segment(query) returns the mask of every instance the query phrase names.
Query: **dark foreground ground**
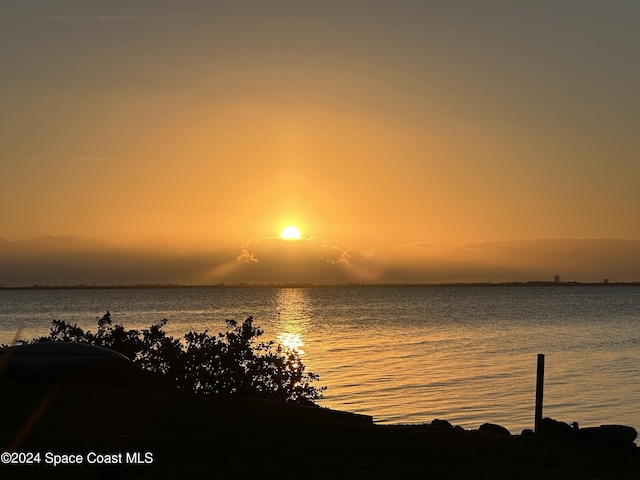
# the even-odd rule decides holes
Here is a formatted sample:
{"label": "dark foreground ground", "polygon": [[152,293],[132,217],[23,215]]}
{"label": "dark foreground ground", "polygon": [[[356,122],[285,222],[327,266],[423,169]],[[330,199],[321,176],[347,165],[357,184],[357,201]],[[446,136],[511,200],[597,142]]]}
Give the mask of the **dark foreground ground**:
{"label": "dark foreground ground", "polygon": [[[377,426],[362,418],[315,408],[288,406],[257,399],[220,399],[192,395],[140,382],[130,385],[56,384],[0,378],[0,450],[40,453],[40,463],[28,465],[0,465],[0,478],[129,479],[269,478],[280,479],[385,479],[389,478],[516,479],[530,478],[585,479],[640,479],[640,457],[638,453],[518,436],[506,437],[485,433],[421,426]],[[46,465],[48,451],[50,460],[53,454],[81,454],[81,465]],[[89,464],[90,452],[107,455],[123,464],[109,465]]]}

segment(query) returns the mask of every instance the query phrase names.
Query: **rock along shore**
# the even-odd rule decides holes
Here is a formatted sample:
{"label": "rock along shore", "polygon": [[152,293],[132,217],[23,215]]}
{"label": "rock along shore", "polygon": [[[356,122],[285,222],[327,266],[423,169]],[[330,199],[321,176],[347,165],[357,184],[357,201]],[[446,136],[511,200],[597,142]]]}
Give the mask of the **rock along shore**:
{"label": "rock along shore", "polygon": [[[320,479],[373,478],[562,478],[637,479],[640,471],[640,456],[637,449],[614,448],[600,444],[552,435],[512,435],[501,427],[487,423],[475,431],[464,430],[439,419],[428,425],[375,425],[369,417],[315,407],[295,406],[261,399],[200,396],[174,390],[145,379],[130,382],[105,384],[24,380],[0,376],[0,440],[3,450],[80,455],[84,461],[79,464],[0,465],[0,478],[151,478],[155,479],[204,478],[316,478]],[[88,463],[88,453],[106,455],[100,458],[125,459],[120,463]],[[593,430],[581,429],[582,440],[589,439]],[[140,463],[126,462],[138,458]]]}

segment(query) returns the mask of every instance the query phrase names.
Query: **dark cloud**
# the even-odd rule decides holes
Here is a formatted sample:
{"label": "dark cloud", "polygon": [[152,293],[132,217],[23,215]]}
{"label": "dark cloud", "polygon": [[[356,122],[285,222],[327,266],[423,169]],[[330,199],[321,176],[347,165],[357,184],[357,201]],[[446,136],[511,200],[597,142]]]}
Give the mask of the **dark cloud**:
{"label": "dark cloud", "polygon": [[315,237],[293,241],[274,238],[252,240],[243,245],[230,241],[206,241],[186,246],[177,246],[162,238],[147,238],[138,245],[123,247],[98,239],[45,236],[29,241],[9,241],[0,239],[0,284],[8,286],[100,284],[106,285],[131,284],[160,284],[271,283],[342,283],[346,282],[389,283],[436,283],[552,280],[555,275],[560,275],[562,280],[594,282],[607,278],[613,281],[640,281],[640,241],[607,239],[521,240],[471,243],[455,246],[442,246],[424,243],[407,245],[392,254],[363,246],[344,248]]}
{"label": "dark cloud", "polygon": [[349,253],[338,246],[327,244],[322,238],[312,237],[307,239],[287,240],[276,237],[269,237],[250,241],[243,246],[241,254],[237,257],[237,261],[242,267],[236,274],[244,277],[247,281],[264,282],[309,282],[314,283],[343,282],[347,278],[346,273],[351,267]]}
{"label": "dark cloud", "polygon": [[640,240],[608,239],[516,239],[518,240],[474,242],[452,247],[444,247],[421,243],[417,243],[407,247],[407,257],[412,259],[415,268],[406,268],[407,261],[401,262],[401,272],[397,274],[408,276],[410,272],[421,271],[426,281],[509,281],[552,280],[555,274],[566,280],[596,282],[603,278],[608,278],[615,281],[633,281],[640,280]]}
{"label": "dark cloud", "polygon": [[233,248],[181,249],[175,246],[147,240],[142,245],[125,247],[118,246],[102,240],[48,236],[37,238],[31,241],[0,241],[0,283],[9,286],[98,284],[112,285],[127,284],[182,283],[207,283],[211,278],[211,273],[228,263],[233,254]]}

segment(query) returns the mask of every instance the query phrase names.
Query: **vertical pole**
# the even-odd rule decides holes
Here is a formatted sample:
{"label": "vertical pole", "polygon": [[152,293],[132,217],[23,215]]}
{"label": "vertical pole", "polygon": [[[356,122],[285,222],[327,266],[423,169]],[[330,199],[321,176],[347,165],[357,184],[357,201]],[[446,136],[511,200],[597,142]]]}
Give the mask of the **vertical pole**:
{"label": "vertical pole", "polygon": [[534,432],[539,434],[539,428],[541,424],[542,416],[543,404],[544,374],[545,358],[544,354],[537,354],[537,371],[536,388],[535,411],[535,415]]}

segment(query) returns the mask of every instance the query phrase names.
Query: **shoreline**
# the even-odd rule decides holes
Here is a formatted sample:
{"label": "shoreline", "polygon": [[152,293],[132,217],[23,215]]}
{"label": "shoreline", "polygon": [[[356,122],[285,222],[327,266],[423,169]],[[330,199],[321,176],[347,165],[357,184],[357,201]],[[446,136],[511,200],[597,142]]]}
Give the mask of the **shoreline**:
{"label": "shoreline", "polygon": [[[306,407],[253,398],[196,395],[142,381],[110,384],[38,382],[0,377],[2,435],[1,440],[4,451],[31,420],[32,425],[14,450],[82,455],[85,461],[79,465],[4,465],[0,473],[5,478],[94,478],[97,474],[109,479],[113,473],[119,478],[375,478],[597,478],[635,479],[640,468],[640,453],[531,436],[502,435],[495,431],[463,430],[440,421],[419,425],[377,425],[370,417],[316,407]],[[111,455],[131,453],[152,454],[152,463],[107,465],[97,466],[86,462],[89,452]]]}
{"label": "shoreline", "polygon": [[552,281],[529,281],[523,282],[516,281],[512,282],[467,282],[445,283],[362,283],[362,284],[350,282],[338,284],[292,283],[249,283],[201,285],[169,284],[129,284],[107,285],[88,285],[84,284],[68,285],[42,285],[20,286],[0,286],[0,291],[31,290],[118,290],[141,289],[207,289],[230,288],[374,288],[397,287],[407,288],[476,287],[574,287],[578,286],[593,287],[635,287],[640,286],[640,281],[622,282],[603,281],[599,282],[589,282],[567,281],[556,282]]}

